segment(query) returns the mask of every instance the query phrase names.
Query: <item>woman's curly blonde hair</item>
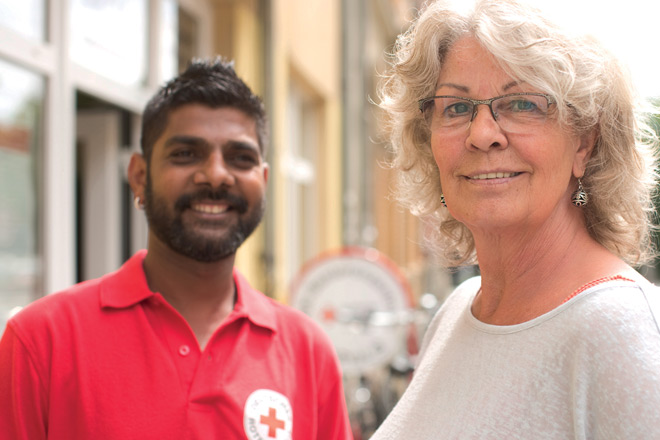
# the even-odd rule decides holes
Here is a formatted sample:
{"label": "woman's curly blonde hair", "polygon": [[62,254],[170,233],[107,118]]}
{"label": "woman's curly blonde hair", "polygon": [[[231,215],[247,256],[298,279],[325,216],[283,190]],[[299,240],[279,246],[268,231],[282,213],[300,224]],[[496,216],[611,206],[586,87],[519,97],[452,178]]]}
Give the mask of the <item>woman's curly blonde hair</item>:
{"label": "woman's curly blonde hair", "polygon": [[649,111],[642,113],[626,69],[593,38],[570,35],[548,21],[535,9],[513,0],[478,0],[469,13],[458,12],[442,0],[428,4],[409,29],[397,39],[390,70],[384,75],[380,90],[380,106],[388,114],[387,128],[394,155],[391,165],[398,173],[397,199],[427,223],[432,247],[448,267],[477,262],[473,235],[464,225],[453,218],[440,202],[442,191],[439,172],[432,155],[429,131],[416,101],[434,94],[438,77],[448,52],[457,40],[468,35],[477,39],[512,77],[554,97],[556,101],[560,124],[580,135],[595,130],[598,134],[593,152],[587,164],[582,183],[590,201],[583,209],[588,230],[593,238],[629,264],[640,265],[655,256],[651,238],[654,212],[652,196],[656,186],[655,151],[658,145],[657,135],[644,123]]}

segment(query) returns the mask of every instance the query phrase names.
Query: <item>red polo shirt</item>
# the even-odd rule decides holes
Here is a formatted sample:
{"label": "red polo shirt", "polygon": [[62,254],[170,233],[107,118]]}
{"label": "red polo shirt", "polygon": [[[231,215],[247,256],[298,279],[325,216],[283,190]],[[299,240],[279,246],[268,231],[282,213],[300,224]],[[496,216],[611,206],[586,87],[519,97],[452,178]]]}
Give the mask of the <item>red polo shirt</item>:
{"label": "red polo shirt", "polygon": [[0,437],[11,439],[159,439],[301,439],[351,439],[338,362],[329,340],[316,325],[302,313],[277,303],[251,288],[244,278],[235,271],[234,278],[237,288],[237,301],[233,312],[216,331],[202,352],[186,320],[160,296],[149,291],[142,265],[146,250],[135,255],[116,272],[35,301],[10,320],[0,343]]}

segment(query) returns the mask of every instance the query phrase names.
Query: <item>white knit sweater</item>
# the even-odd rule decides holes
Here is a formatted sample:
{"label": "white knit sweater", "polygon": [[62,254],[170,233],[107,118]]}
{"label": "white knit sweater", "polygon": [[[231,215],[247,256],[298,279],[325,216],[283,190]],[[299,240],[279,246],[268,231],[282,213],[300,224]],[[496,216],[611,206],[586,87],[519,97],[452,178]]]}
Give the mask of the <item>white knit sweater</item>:
{"label": "white knit sweater", "polygon": [[399,403],[371,440],[403,439],[407,440],[468,439],[660,439],[660,291],[650,284],[641,285],[626,281],[612,281],[590,288],[554,310],[525,323],[508,326],[489,325],[479,321],[470,313],[470,306],[481,284],[478,277],[467,281],[455,290],[435,316],[425,336],[419,363],[411,383]]}

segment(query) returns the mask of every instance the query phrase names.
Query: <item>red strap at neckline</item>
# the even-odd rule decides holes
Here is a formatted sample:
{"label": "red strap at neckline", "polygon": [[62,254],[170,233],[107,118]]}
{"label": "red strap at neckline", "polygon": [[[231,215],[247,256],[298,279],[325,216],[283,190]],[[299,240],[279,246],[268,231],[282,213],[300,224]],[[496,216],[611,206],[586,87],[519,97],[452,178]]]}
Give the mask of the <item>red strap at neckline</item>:
{"label": "red strap at neckline", "polygon": [[611,281],[618,280],[626,281],[630,282],[634,282],[633,280],[625,277],[621,275],[615,275],[613,276],[609,276],[600,278],[585,284],[581,287],[576,290],[565,299],[562,304],[565,303],[582,292],[596,285]]}

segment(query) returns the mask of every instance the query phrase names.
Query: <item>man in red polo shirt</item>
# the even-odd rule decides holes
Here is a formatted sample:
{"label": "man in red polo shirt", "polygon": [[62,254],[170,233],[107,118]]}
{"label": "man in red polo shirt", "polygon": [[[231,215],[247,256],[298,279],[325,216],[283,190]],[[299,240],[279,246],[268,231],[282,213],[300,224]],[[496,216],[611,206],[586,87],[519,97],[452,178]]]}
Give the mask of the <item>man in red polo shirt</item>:
{"label": "man in red polo shirt", "polygon": [[10,320],[0,343],[0,437],[4,439],[260,439],[343,439],[351,438],[338,362],[328,338],[301,312],[282,306],[252,288],[234,268],[235,251],[257,226],[263,216],[268,167],[263,158],[266,144],[266,115],[260,99],[237,77],[231,65],[217,59],[193,62],[185,73],[166,84],[148,104],[143,115],[142,154],[132,156],[128,172],[137,208],[144,208],[149,225],[148,251],[138,252],[117,271],[37,300]]}

